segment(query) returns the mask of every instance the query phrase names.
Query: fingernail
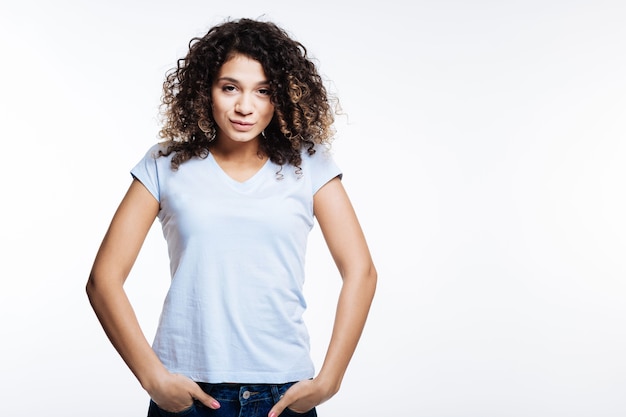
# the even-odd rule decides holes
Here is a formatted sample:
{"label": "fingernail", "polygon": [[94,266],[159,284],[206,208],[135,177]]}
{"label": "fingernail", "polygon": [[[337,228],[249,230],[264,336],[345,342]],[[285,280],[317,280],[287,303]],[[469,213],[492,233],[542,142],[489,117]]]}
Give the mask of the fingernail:
{"label": "fingernail", "polygon": [[214,400],[212,403],[211,402],[213,408],[215,409],[220,408],[220,403]]}
{"label": "fingernail", "polygon": [[273,411],[271,413],[270,411],[269,417],[277,417],[276,413]]}

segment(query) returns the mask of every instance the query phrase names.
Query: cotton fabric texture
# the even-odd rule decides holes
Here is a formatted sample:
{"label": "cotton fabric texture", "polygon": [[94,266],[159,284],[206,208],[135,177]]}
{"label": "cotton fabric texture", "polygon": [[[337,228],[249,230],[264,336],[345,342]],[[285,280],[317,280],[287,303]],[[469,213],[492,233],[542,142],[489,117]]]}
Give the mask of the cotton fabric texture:
{"label": "cotton fabric texture", "polygon": [[198,382],[215,383],[229,382],[274,384],[313,378],[314,369],[309,350],[309,335],[302,317],[307,305],[303,296],[305,253],[308,235],[314,225],[313,196],[327,182],[342,175],[331,154],[325,147],[317,146],[313,157],[303,150],[301,167],[280,166],[268,161],[253,177],[243,182],[235,181],[223,171],[212,156],[190,159],[173,172],[170,166],[170,157],[155,157],[158,150],[164,150],[162,143],[152,146],[130,173],[141,182],[161,205],[158,216],[168,248],[172,282],[166,297],[152,348],[169,371],[182,374]]}

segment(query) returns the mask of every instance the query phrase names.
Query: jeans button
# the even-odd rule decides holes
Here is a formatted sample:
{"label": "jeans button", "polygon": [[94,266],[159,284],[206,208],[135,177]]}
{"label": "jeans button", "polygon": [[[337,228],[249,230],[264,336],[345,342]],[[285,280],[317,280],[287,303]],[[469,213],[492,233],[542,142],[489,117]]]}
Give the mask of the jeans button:
{"label": "jeans button", "polygon": [[246,390],[242,395],[243,399],[247,399],[246,400],[250,398],[251,393],[250,392]]}

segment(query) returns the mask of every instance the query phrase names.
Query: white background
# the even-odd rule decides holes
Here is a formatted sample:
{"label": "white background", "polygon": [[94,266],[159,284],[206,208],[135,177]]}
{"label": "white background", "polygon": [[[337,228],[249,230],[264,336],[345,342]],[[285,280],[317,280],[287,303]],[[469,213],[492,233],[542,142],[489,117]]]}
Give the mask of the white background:
{"label": "white background", "polygon": [[[0,411],[3,416],[145,416],[148,398],[107,340],[83,292],[91,263],[110,219],[130,180],[129,170],[157,138],[157,109],[164,74],[186,51],[188,41],[228,17],[261,17],[273,20],[306,45],[350,118],[338,118],[335,155],[369,241],[379,273],[379,287],[366,330],[338,395],[318,408],[320,416],[498,417],[509,416],[626,416],[626,3],[619,1],[423,1],[232,1],[2,1],[0,8],[0,107],[1,163]],[[169,278],[164,242],[157,222],[126,285],[146,333],[151,340]],[[331,325],[339,278],[316,228],[311,235],[307,288],[314,359],[320,365]]]}

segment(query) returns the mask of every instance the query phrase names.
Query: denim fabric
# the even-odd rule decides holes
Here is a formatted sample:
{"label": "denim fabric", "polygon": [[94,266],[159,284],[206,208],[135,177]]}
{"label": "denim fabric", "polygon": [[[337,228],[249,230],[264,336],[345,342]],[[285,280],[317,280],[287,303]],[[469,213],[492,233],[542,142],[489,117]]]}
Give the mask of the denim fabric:
{"label": "denim fabric", "polygon": [[[218,401],[222,407],[216,410],[210,409],[197,401],[188,409],[178,413],[173,413],[162,410],[151,400],[147,417],[267,417],[270,409],[281,397],[293,383],[277,385],[269,384],[213,384],[199,383],[202,389]],[[279,417],[317,417],[316,409],[314,408],[305,413],[296,413],[288,408]]]}

